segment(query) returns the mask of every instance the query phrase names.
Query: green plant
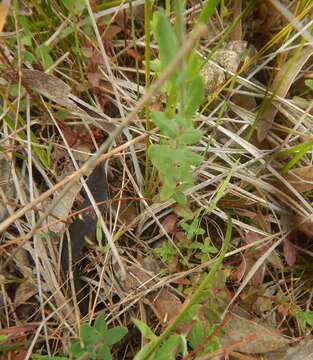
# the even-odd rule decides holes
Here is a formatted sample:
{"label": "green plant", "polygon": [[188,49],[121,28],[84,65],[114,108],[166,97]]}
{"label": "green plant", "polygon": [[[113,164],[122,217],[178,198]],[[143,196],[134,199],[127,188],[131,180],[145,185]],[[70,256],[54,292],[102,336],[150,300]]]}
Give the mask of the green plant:
{"label": "green plant", "polygon": [[[200,141],[202,134],[200,130],[194,128],[192,120],[204,97],[204,86],[203,81],[199,74],[201,63],[201,57],[193,50],[186,61],[166,83],[163,90],[166,95],[166,100],[167,104],[164,111],[152,111],[151,116],[154,123],[159,129],[162,136],[160,143],[151,145],[149,149],[149,156],[153,164],[159,172],[162,184],[160,192],[160,200],[164,201],[172,197],[180,204],[187,204],[187,199],[183,192],[191,187],[194,181],[191,167],[201,164],[202,156],[190,150],[188,146],[196,143]],[[154,13],[152,24],[153,33],[159,45],[159,57],[151,63],[151,68],[158,74],[169,64],[173,61],[178,51],[181,41],[180,37],[184,29],[177,30],[177,34],[163,11],[160,10]],[[183,27],[182,22],[178,22],[181,29]],[[178,11],[177,18],[178,20],[181,12]],[[177,5],[178,9],[182,7]]]}
{"label": "green plant", "polygon": [[199,223],[200,223],[199,219],[196,217],[192,220],[191,224],[189,224],[186,222],[181,225],[181,227],[185,230],[187,237],[188,240],[190,240],[194,238],[195,236],[199,235],[203,235],[205,232],[205,230],[201,228]]}
{"label": "green plant", "polygon": [[67,357],[51,356],[53,357],[39,355],[35,355],[34,358],[40,360],[63,360],[74,359],[97,360],[108,360],[112,359],[111,353],[111,349],[113,345],[121,340],[127,334],[127,328],[119,326],[109,329],[107,326],[105,319],[103,315],[99,315],[96,319],[93,326],[86,324],[82,324],[80,328],[80,333],[81,339],[73,342],[69,348],[69,358]]}
{"label": "green plant", "polygon": [[296,314],[296,316],[299,322],[301,329],[304,330],[307,325],[311,327],[312,329],[313,325],[313,311],[307,311],[299,310]]}
{"label": "green plant", "polygon": [[[210,291],[210,286],[212,285],[215,276],[226,254],[232,233],[232,223],[231,218],[228,218],[227,230],[220,254],[212,266],[208,274],[206,274],[204,278],[187,303],[180,312],[169,324],[166,329],[162,332],[160,336],[155,335],[153,331],[144,323],[138,320],[134,320],[135,324],[141,332],[149,341],[136,355],[134,360],[175,360],[177,355],[186,355],[187,350],[185,337],[183,335],[179,335],[179,339],[173,332],[179,324],[183,322],[190,324],[193,319],[195,318],[197,311],[201,306],[200,304]],[[194,341],[194,345],[207,344],[212,341],[211,346],[206,350],[211,351],[219,345],[218,339],[213,336],[212,339],[205,330],[201,336],[199,335],[197,340]],[[171,352],[166,351],[167,346],[171,348]],[[195,333],[202,331],[201,329],[195,329]],[[214,329],[211,330],[209,334],[213,334]],[[205,344],[204,337],[208,340]]]}

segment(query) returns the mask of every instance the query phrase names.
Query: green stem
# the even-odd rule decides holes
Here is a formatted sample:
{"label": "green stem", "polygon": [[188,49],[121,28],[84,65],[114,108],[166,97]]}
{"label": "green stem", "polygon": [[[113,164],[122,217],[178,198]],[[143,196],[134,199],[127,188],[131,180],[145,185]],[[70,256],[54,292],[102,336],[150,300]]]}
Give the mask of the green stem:
{"label": "green stem", "polygon": [[[182,46],[184,40],[185,34],[184,14],[185,4],[185,0],[175,0],[174,3],[175,14],[175,18],[176,22],[175,22],[177,38],[180,46]],[[180,87],[179,92],[180,90],[179,97],[180,112],[182,112],[186,99],[186,82],[182,80]],[[181,69],[182,73],[185,73],[186,61],[182,61]]]}
{"label": "green stem", "polygon": [[166,16],[168,17],[170,16],[171,8],[171,0],[166,0],[165,2],[165,6]]}
{"label": "green stem", "polygon": [[[151,77],[150,71],[151,51],[150,47],[151,41],[151,27],[150,22],[151,24],[152,8],[152,4],[151,0],[146,0],[144,5],[145,25],[145,37],[146,41],[145,50],[145,87],[147,91],[150,85],[150,75]],[[145,176],[145,193],[148,198],[149,187],[150,167],[149,149],[150,141],[149,135],[146,140],[146,153]],[[145,108],[146,125],[146,129],[148,132],[151,128],[149,105],[148,104]]]}

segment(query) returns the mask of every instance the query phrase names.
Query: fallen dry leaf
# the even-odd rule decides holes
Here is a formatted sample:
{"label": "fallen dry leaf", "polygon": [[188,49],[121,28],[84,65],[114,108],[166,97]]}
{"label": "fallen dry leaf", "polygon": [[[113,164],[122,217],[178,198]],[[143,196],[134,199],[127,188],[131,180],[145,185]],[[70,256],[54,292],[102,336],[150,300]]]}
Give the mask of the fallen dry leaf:
{"label": "fallen dry leaf", "polygon": [[240,282],[243,278],[244,276],[247,272],[247,262],[244,256],[242,256],[242,259],[240,264],[234,271],[234,276],[237,282]]}
{"label": "fallen dry leaf", "polygon": [[[232,312],[229,319],[225,324],[223,328],[225,332],[220,338],[223,347],[227,347],[233,343],[238,341],[238,345],[234,350],[249,354],[260,354],[274,351],[284,347],[291,342],[285,337],[277,333],[277,330],[266,327],[256,322],[242,317],[233,313]],[[250,342],[245,341],[240,345],[240,339],[248,339],[251,338]]]}
{"label": "fallen dry leaf", "polygon": [[283,242],[283,247],[284,257],[286,261],[287,265],[291,267],[295,265],[296,260],[296,256],[297,250],[289,240],[285,239]]}
{"label": "fallen dry leaf", "polygon": [[[286,97],[289,90],[295,79],[305,64],[313,54],[313,47],[310,46],[303,49],[300,54],[296,60],[293,57],[288,61],[284,64],[278,72],[273,82],[270,90],[278,96],[282,98]],[[266,137],[269,131],[272,127],[273,122],[276,115],[279,109],[280,102],[276,102],[274,98],[272,103],[271,103],[265,113],[260,122],[257,130],[258,140],[263,141]]]}
{"label": "fallen dry leaf", "polygon": [[142,56],[136,51],[133,49],[130,48],[126,50],[126,53],[135,60],[137,61],[141,61],[142,60]]}
{"label": "fallen dry leaf", "polygon": [[153,306],[152,310],[154,310],[155,314],[159,319],[162,324],[165,325],[177,316],[181,309],[182,303],[179,298],[168,289],[163,289],[156,294],[150,296]]}
{"label": "fallen dry leaf", "polygon": [[15,294],[14,299],[14,303],[17,305],[25,304],[30,298],[36,294],[37,294],[38,290],[30,281],[23,281],[18,287]]}
{"label": "fallen dry leaf", "polygon": [[294,188],[301,193],[311,191],[313,188],[313,165],[309,165],[291,170],[287,173],[285,177]]}
{"label": "fallen dry leaf", "polygon": [[[9,199],[14,197],[15,192],[15,188],[12,180],[11,171],[10,166],[11,168],[11,162],[9,158],[4,156],[5,155],[1,155],[0,162],[0,185],[1,189],[7,198],[9,201]],[[6,206],[5,203],[5,199],[3,199],[1,195],[0,198],[0,211],[0,222],[5,219],[8,215],[8,211]]]}
{"label": "fallen dry leaf", "polygon": [[22,75],[23,83],[36,92],[52,101],[65,107],[71,110],[79,113],[86,114],[85,111],[78,107],[74,101],[70,99],[71,93],[71,88],[65,82],[58,78],[54,76],[38,70],[22,69]]}
{"label": "fallen dry leaf", "polygon": [[103,75],[99,72],[91,72],[87,74],[87,77],[90,84],[93,88],[98,88],[100,86],[100,82],[102,78],[103,80]]}
{"label": "fallen dry leaf", "polygon": [[293,347],[289,347],[283,351],[279,352],[274,352],[270,354],[267,355],[267,359],[270,360],[313,360],[313,340],[311,339],[305,339],[299,343],[295,346]]}
{"label": "fallen dry leaf", "polygon": [[29,332],[35,329],[35,326],[33,325],[20,325],[22,326],[17,326],[1,329],[0,330],[0,335],[15,335],[27,332]]}
{"label": "fallen dry leaf", "polygon": [[3,360],[25,360],[26,356],[28,352],[27,350],[23,350],[19,351],[15,351],[11,352],[7,355],[4,356]]}
{"label": "fallen dry leaf", "polygon": [[144,290],[145,288],[150,287],[153,282],[152,277],[148,272],[143,270],[136,266],[129,266],[126,270],[126,275],[125,279],[121,280],[120,283],[122,287],[125,292],[129,292],[132,290]]}
{"label": "fallen dry leaf", "polygon": [[[173,213],[173,214],[168,215],[161,223],[161,224],[163,227],[163,229],[160,229],[160,234],[164,234],[164,232],[165,231],[166,233],[171,234],[175,232],[177,220],[177,215]],[[162,230],[164,229],[164,231]]]}
{"label": "fallen dry leaf", "polygon": [[64,136],[69,147],[70,147],[74,146],[77,142],[79,138],[79,135],[74,131],[73,131],[72,127],[69,126],[65,124],[60,123],[60,126],[62,130]]}

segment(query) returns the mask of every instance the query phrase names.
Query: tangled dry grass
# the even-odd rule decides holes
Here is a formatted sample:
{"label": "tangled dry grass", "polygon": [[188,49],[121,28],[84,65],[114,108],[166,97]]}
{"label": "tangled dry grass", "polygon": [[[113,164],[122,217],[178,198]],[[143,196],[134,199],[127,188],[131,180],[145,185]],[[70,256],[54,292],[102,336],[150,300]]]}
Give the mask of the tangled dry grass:
{"label": "tangled dry grass", "polygon": [[[82,16],[53,1],[49,4],[25,3],[21,9],[11,5],[0,45],[1,71],[0,209],[1,221],[1,275],[0,320],[3,335],[8,328],[17,329],[10,338],[11,355],[3,352],[2,356],[27,359],[40,348],[52,355],[65,352],[71,339],[78,336],[81,321],[90,322],[97,313],[104,312],[109,324],[120,324],[132,329],[131,318],[139,318],[159,333],[199,284],[204,274],[214,261],[223,241],[228,213],[233,219],[233,236],[215,287],[216,298],[208,300],[209,305],[221,314],[233,313],[223,326],[236,326],[239,337],[225,336],[223,346],[235,358],[257,359],[258,354],[276,350],[310,334],[312,323],[312,213],[313,168],[312,163],[312,53],[312,1],[289,1],[247,2],[239,0],[223,2],[210,21],[206,35],[201,38],[199,51],[203,57],[211,56],[202,71],[207,83],[207,99],[194,120],[195,126],[203,131],[203,138],[192,149],[206,157],[200,167],[194,169],[196,184],[187,191],[192,212],[206,233],[196,238],[198,243],[209,243],[211,251],[181,245],[186,239],[180,210],[172,199],[160,204],[155,197],[160,181],[146,158],[148,144],[158,142],[162,137],[145,118],[143,98],[149,100],[149,108],[161,109],[165,101],[156,87],[148,88],[144,61],[147,56],[143,6],[144,1],[138,0],[103,9],[97,2],[80,2],[86,9]],[[97,162],[106,168],[110,195],[102,224],[97,223],[97,236],[88,245],[80,259],[79,272],[88,288],[89,310],[85,317],[81,317],[74,287],[66,283],[60,264],[60,254],[64,233],[81,209],[82,198],[89,195],[85,180]],[[116,349],[116,358],[131,358],[145,341],[137,334]],[[190,31],[200,9],[199,1],[189,1],[185,19]],[[246,338],[251,332],[260,332],[262,327],[278,330],[279,335],[263,334],[261,339]],[[152,58],[157,57],[157,46],[153,38],[149,47]],[[151,71],[151,84],[158,82]],[[19,326],[23,330],[19,340]]]}

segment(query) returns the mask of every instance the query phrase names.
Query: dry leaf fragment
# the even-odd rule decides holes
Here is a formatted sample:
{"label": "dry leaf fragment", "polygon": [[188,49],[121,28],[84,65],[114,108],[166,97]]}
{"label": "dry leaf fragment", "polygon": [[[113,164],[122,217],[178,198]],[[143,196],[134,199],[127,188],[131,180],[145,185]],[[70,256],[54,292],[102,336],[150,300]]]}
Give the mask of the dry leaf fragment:
{"label": "dry leaf fragment", "polygon": [[[173,213],[173,214],[168,215],[161,223],[161,224],[163,227],[163,229],[160,229],[160,234],[164,234],[164,232],[165,231],[166,233],[171,234],[175,232],[177,220],[177,215]],[[162,230],[164,229],[164,231]]]}
{"label": "dry leaf fragment", "polygon": [[[3,156],[3,158],[0,158],[0,187],[3,192],[3,195],[9,199],[14,197],[15,192],[15,188],[13,182],[11,178],[11,173],[10,166],[11,168],[11,163],[9,158]],[[5,204],[6,199],[3,198],[0,193],[0,222],[6,218],[8,214],[7,208]]]}
{"label": "dry leaf fragment", "polygon": [[296,259],[296,255],[297,251],[296,249],[290,241],[285,239],[283,242],[283,247],[284,257],[288,265],[289,266],[291,267],[295,265]]}
{"label": "dry leaf fragment", "polygon": [[159,318],[160,322],[164,325],[166,324],[176,317],[180,311],[182,306],[182,303],[179,298],[175,295],[168,289],[163,289],[155,295],[153,295],[153,299],[151,299],[153,304],[155,315]]}
{"label": "dry leaf fragment", "polygon": [[71,110],[76,112],[86,114],[82,109],[78,107],[74,101],[70,99],[71,93],[71,88],[65,82],[58,78],[54,76],[38,70],[22,69],[22,75],[23,83],[36,92],[54,102],[61,105],[66,107]]}
{"label": "dry leaf fragment", "polygon": [[306,166],[294,169],[289,171],[285,177],[296,190],[300,192],[304,192],[311,191],[313,188],[313,165],[308,165],[310,166]]}
{"label": "dry leaf fragment", "polygon": [[311,339],[306,339],[298,344],[296,347],[291,348],[288,350],[286,356],[281,360],[313,360],[313,340]]}
{"label": "dry leaf fragment", "polygon": [[[243,353],[252,354],[267,353],[284,347],[291,342],[285,337],[278,334],[276,330],[264,326],[256,322],[242,317],[233,313],[232,313],[228,321],[225,323],[224,327],[225,334],[219,337],[224,348],[237,341],[238,341],[239,345],[234,349]],[[240,344],[240,339],[246,339],[251,337],[251,341]]]}
{"label": "dry leaf fragment", "polygon": [[26,302],[38,292],[38,290],[34,285],[34,284],[29,281],[23,281],[18,287],[15,294],[14,299],[14,303],[17,305],[25,304]]}
{"label": "dry leaf fragment", "polygon": [[91,72],[87,74],[87,77],[89,82],[93,88],[98,88],[100,85],[100,81],[103,79],[103,75],[99,72]]}
{"label": "dry leaf fragment", "polygon": [[56,102],[63,102],[71,93],[71,88],[64,82],[60,79],[54,76],[41,71],[35,70],[23,69],[22,74],[23,80],[28,86],[42,95]]}
{"label": "dry leaf fragment", "polygon": [[129,292],[133,290],[143,290],[147,287],[151,287],[152,281],[153,283],[152,276],[145,271],[136,266],[131,266],[126,269],[126,277],[120,282],[122,287],[125,292]]}
{"label": "dry leaf fragment", "polygon": [[[287,94],[290,88],[301,69],[313,54],[313,46],[309,46],[302,50],[300,54],[295,61],[293,57],[281,67],[276,76],[271,87],[271,91],[274,92],[278,96],[284,98]],[[261,121],[259,125],[257,130],[258,140],[262,142],[266,137],[269,131],[272,127],[273,122],[276,115],[279,109],[280,103],[275,102],[275,98],[272,105],[270,104]]]}
{"label": "dry leaf fragment", "polygon": [[302,341],[297,345],[293,347],[288,347],[288,350],[284,349],[284,352],[273,352],[272,354],[268,354],[267,359],[270,360],[313,360],[313,340],[308,338]]}
{"label": "dry leaf fragment", "polygon": [[142,56],[136,51],[133,49],[130,48],[126,50],[126,53],[135,60],[140,62],[142,60]]}

